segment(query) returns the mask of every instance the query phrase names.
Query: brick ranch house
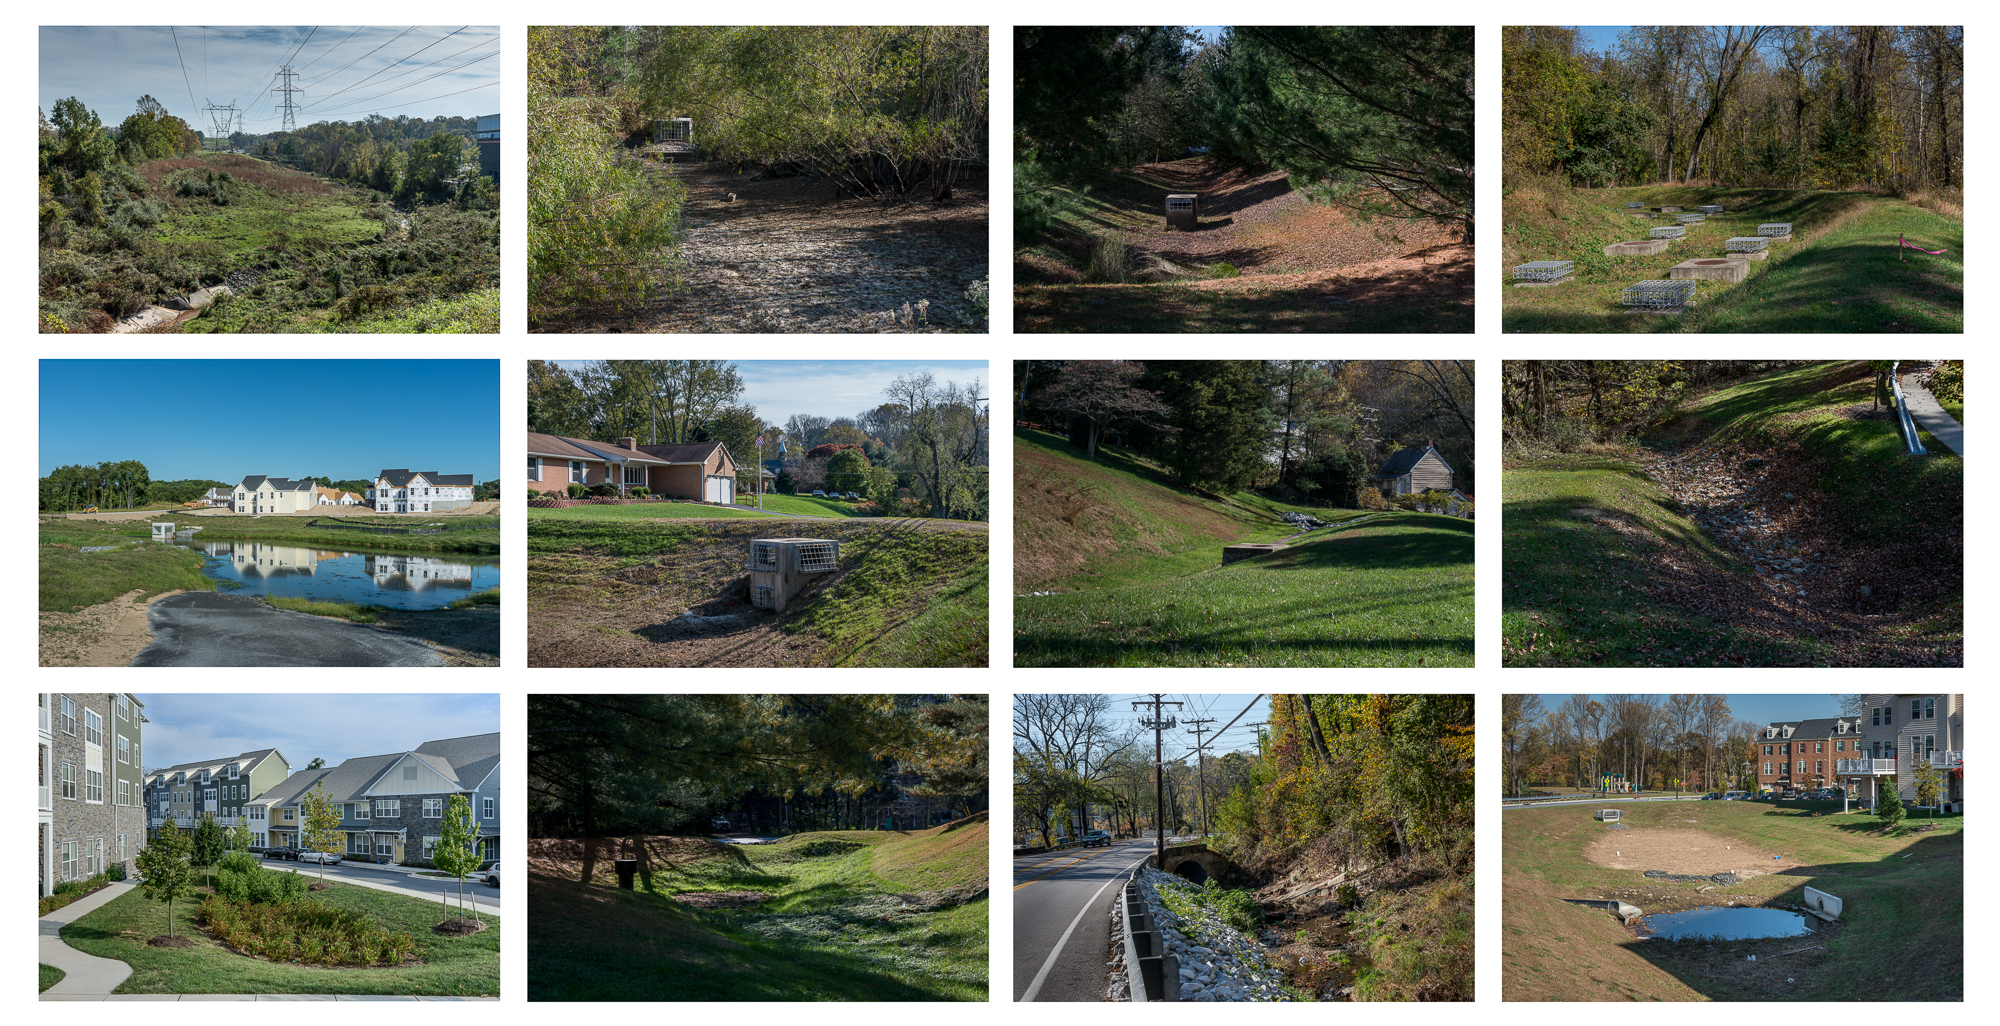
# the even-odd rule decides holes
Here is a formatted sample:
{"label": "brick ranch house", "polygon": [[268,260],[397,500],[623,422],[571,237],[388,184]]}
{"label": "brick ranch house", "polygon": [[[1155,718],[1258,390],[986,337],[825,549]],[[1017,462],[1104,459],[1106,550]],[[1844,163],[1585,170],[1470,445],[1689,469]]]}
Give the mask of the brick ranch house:
{"label": "brick ranch house", "polygon": [[651,494],[725,503],[735,502],[738,464],[721,441],[638,446],[634,437],[622,437],[610,443],[530,432],[527,436],[527,490],[561,495],[571,483],[593,486],[610,483],[621,496],[638,487],[646,487]]}

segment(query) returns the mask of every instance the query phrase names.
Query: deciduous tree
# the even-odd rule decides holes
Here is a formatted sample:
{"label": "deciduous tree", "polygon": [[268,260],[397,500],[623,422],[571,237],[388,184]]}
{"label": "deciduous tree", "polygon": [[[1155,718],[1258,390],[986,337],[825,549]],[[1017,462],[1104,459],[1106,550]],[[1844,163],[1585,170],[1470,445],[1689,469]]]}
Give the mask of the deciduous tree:
{"label": "deciduous tree", "polygon": [[136,857],[135,862],[142,877],[141,884],[142,893],[150,900],[165,901],[168,905],[168,936],[173,936],[173,904],[175,900],[192,895],[193,868],[189,861],[190,839],[170,820],[166,820]]}
{"label": "deciduous tree", "polygon": [[476,848],[479,838],[478,829],[470,803],[465,795],[456,794],[449,796],[440,825],[438,839],[432,846],[429,860],[434,867],[457,878],[461,907],[469,908],[464,899],[464,876],[476,870],[483,862]]}
{"label": "deciduous tree", "polygon": [[[345,834],[339,829],[344,815],[341,806],[333,802],[327,794],[323,780],[317,782],[300,800],[302,846],[305,850],[318,852],[328,856],[341,854],[345,847]],[[324,879],[325,861],[323,857],[319,865],[319,876]]]}

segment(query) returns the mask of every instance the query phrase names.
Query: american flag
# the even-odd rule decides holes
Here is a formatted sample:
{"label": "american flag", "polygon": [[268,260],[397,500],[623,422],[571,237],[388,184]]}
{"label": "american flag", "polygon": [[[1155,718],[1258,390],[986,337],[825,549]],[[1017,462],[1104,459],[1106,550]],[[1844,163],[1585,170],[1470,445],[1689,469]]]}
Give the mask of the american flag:
{"label": "american flag", "polygon": [[755,442],[755,446],[761,448],[764,444],[764,437],[761,432],[757,437]]}

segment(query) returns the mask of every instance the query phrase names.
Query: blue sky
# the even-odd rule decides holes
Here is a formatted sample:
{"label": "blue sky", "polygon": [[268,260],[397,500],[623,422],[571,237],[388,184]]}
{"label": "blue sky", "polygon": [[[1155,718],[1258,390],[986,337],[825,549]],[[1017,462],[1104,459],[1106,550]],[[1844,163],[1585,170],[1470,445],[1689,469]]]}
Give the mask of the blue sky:
{"label": "blue sky", "polygon": [[45,476],[58,466],[135,459],[145,464],[152,480],[215,479],[232,485],[251,473],[293,478],[369,479],[383,469],[402,468],[474,475],[477,481],[497,480],[499,461],[499,361],[495,360],[101,360],[41,360],[39,414],[39,475]]}
{"label": "blue sky", "polygon": [[[1213,719],[1207,726],[1216,731],[1235,720],[1235,724],[1224,734],[1208,733],[1201,735],[1213,757],[1240,750],[1255,753],[1258,728],[1245,725],[1269,720],[1269,696],[1246,694],[1162,694],[1163,701],[1184,703],[1179,707],[1166,706],[1165,714],[1184,724],[1165,731],[1161,739],[1163,753],[1168,762],[1192,754],[1197,738],[1184,723],[1194,719]],[[1116,694],[1109,696],[1112,700],[1108,718],[1115,726],[1116,732],[1122,734],[1128,724],[1151,718],[1152,709],[1133,710],[1131,702],[1152,700],[1152,694]],[[1145,733],[1146,748],[1151,749],[1152,734],[1149,728]]]}
{"label": "blue sky", "polygon": [[332,767],[349,758],[409,751],[427,741],[500,731],[500,702],[498,694],[239,694],[137,693],[146,714],[141,751],[145,770],[221,758],[263,748],[277,748],[297,771],[319,756]]}
{"label": "blue sky", "polygon": [[[1759,724],[1818,718],[1831,718],[1841,714],[1838,702],[1832,694],[1726,694],[1733,720],[1740,719]],[[1545,708],[1552,711],[1570,696],[1566,694],[1541,693]],[[1603,703],[1606,696],[1599,694],[1590,697]]]}
{"label": "blue sky", "polygon": [[[834,419],[853,416],[888,401],[882,391],[898,376],[929,371],[941,384],[949,380],[968,385],[976,377],[983,386],[991,382],[988,362],[943,360],[763,361],[746,360],[733,362],[746,388],[740,400],[756,407],[763,420],[782,426],[795,414],[819,415]],[[572,371],[587,361],[555,361]]]}
{"label": "blue sky", "polygon": [[57,100],[74,96],[84,101],[107,126],[114,127],[135,111],[140,95],[151,95],[197,131],[212,132],[206,104],[236,104],[243,113],[243,130],[255,134],[281,129],[278,65],[289,62],[296,72],[297,127],[323,121],[361,121],[371,114],[431,119],[447,116],[471,117],[500,111],[500,34],[497,26],[384,27],[326,26],[259,27],[255,26],[41,26],[38,101],[45,115]]}

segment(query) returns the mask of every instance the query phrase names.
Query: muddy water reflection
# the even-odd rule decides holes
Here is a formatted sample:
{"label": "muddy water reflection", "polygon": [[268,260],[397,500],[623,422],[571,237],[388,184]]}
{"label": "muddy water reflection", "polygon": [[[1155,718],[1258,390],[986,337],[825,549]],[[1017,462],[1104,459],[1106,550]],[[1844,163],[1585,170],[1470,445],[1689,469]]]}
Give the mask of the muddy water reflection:
{"label": "muddy water reflection", "polygon": [[499,585],[500,562],[457,555],[374,553],[241,541],[205,543],[197,547],[209,557],[204,567],[205,575],[239,586],[228,589],[239,593],[370,604],[409,609],[433,608]]}
{"label": "muddy water reflection", "polygon": [[1804,915],[1778,908],[1740,907],[1706,907],[1683,912],[1644,915],[1640,931],[1642,935],[1665,939],[1697,939],[1740,940],[1810,935],[1814,928]]}

